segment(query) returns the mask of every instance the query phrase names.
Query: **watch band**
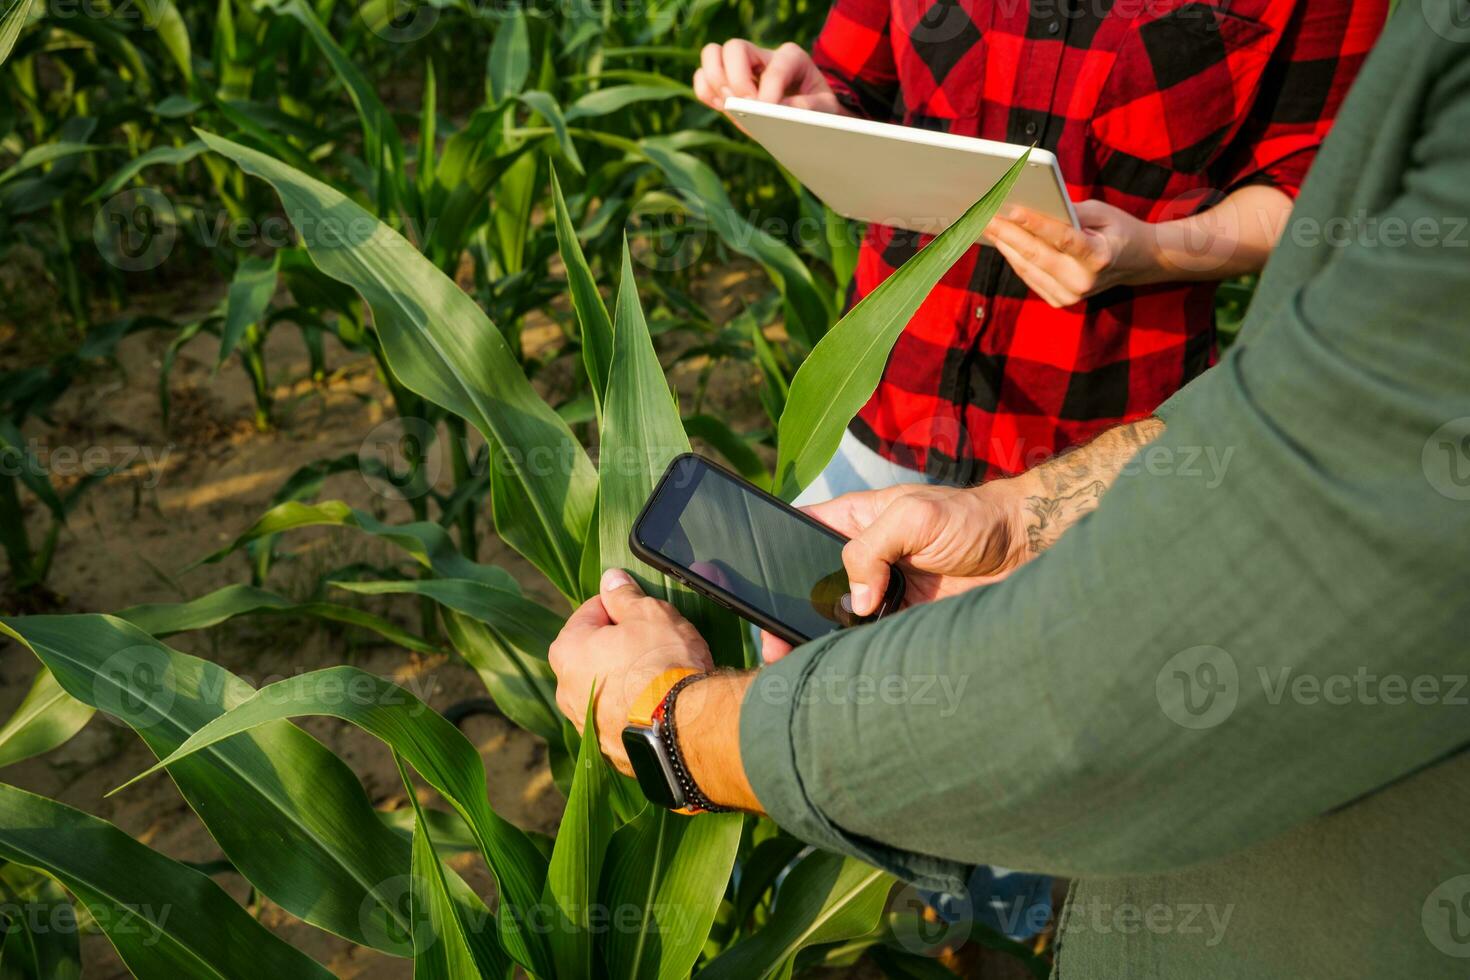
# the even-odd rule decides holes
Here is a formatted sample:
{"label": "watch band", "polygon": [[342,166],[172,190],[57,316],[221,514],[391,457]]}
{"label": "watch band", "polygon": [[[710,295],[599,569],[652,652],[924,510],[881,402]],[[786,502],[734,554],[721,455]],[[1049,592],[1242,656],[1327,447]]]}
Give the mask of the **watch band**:
{"label": "watch band", "polygon": [[629,709],[629,724],[646,728],[653,725],[655,716],[672,688],[682,680],[689,676],[699,674],[696,669],[684,667],[668,668],[654,677],[633,702]]}
{"label": "watch band", "polygon": [[678,742],[675,718],[675,701],[680,692],[693,683],[711,675],[699,673],[694,673],[677,681],[667,693],[656,714],[657,720],[661,722],[657,729],[659,737],[664,744],[671,764],[685,796],[686,812],[703,812],[716,813],[731,812],[731,808],[716,804],[707,797],[697,785],[685,762]]}

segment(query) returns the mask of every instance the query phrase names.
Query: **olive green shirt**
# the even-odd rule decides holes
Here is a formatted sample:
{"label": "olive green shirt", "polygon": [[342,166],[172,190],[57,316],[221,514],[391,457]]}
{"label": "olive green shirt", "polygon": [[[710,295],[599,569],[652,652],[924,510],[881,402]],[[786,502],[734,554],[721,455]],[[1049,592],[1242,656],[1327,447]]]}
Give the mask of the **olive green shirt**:
{"label": "olive green shirt", "polygon": [[1365,66],[1303,189],[1283,241],[1264,273],[1237,346],[1160,410],[1167,431],[1138,455],[1091,513],[1046,553],[1001,583],[804,646],[758,675],[742,711],[742,757],[759,801],[782,826],[814,844],[859,856],[925,887],[958,888],[965,864],[982,863],[1066,875],[1076,882],[1061,918],[1056,975],[1065,978],[1470,977],[1470,589],[1470,20],[1463,2],[1403,0]]}

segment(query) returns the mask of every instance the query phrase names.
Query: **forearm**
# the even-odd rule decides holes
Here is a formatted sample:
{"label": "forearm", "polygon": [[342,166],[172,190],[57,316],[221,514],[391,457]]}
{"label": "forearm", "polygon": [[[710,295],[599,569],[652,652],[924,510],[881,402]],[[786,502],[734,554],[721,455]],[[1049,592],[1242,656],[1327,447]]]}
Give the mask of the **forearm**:
{"label": "forearm", "polygon": [[675,725],[681,754],[692,778],[703,793],[715,804],[755,813],[762,811],[747,778],[740,751],[740,722],[741,708],[754,676],[751,672],[726,672],[716,673],[687,687],[675,701]]}
{"label": "forearm", "polygon": [[1156,223],[1152,226],[1156,271],[1142,282],[1221,280],[1260,271],[1280,238],[1292,210],[1292,199],[1278,188],[1256,183],[1239,188],[1205,211],[1183,218]]}
{"label": "forearm", "polygon": [[1005,508],[1015,513],[1020,540],[1015,543],[1017,552],[1024,560],[1033,557],[1053,545],[1063,532],[1097,507],[1103,495],[1134,456],[1163,432],[1165,424],[1154,416],[1110,429],[1084,445],[1067,451],[1014,478],[989,483],[976,488],[977,493],[992,494],[1005,499]]}

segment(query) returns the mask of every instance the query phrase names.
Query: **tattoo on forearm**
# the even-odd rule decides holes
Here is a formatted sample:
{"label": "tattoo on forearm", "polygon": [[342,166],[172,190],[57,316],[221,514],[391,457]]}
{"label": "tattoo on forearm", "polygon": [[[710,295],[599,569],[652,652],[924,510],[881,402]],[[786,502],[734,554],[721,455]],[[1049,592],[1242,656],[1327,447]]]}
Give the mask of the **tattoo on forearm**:
{"label": "tattoo on forearm", "polygon": [[1027,523],[1026,528],[1029,549],[1034,554],[1038,554],[1053,545],[1061,534],[1085,514],[1096,508],[1107,487],[1102,480],[1094,480],[1074,492],[1061,496],[1032,496],[1026,500],[1026,509],[1031,518]]}

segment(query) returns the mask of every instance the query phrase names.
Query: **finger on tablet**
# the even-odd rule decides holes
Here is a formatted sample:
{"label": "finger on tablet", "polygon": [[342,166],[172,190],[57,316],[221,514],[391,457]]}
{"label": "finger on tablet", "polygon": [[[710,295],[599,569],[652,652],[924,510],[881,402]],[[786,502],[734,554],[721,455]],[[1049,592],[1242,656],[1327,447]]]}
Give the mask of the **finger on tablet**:
{"label": "finger on tablet", "polygon": [[1021,206],[1013,206],[1003,217],[1061,252],[1080,258],[1089,257],[1091,250],[1085,236],[1073,228],[1070,224]]}
{"label": "finger on tablet", "polygon": [[707,80],[707,76],[702,66],[694,74],[692,86],[697,98],[703,103],[715,109],[720,109],[722,104],[717,92],[712,88]]}
{"label": "finger on tablet", "polygon": [[1022,256],[1013,248],[1005,242],[997,240],[993,243],[1024,282],[1046,302],[1055,308],[1062,308],[1070,305],[1077,300],[1066,296],[1061,286],[1050,275]]}
{"label": "finger on tablet", "polygon": [[760,76],[757,97],[761,102],[780,103],[788,93],[796,87],[810,57],[799,45],[789,42],[777,48]]}
{"label": "finger on tablet", "polygon": [[757,53],[758,49],[748,41],[733,39],[724,43],[722,51],[725,83],[733,95],[746,98],[756,98],[758,93],[758,82],[757,73],[763,62]]}

